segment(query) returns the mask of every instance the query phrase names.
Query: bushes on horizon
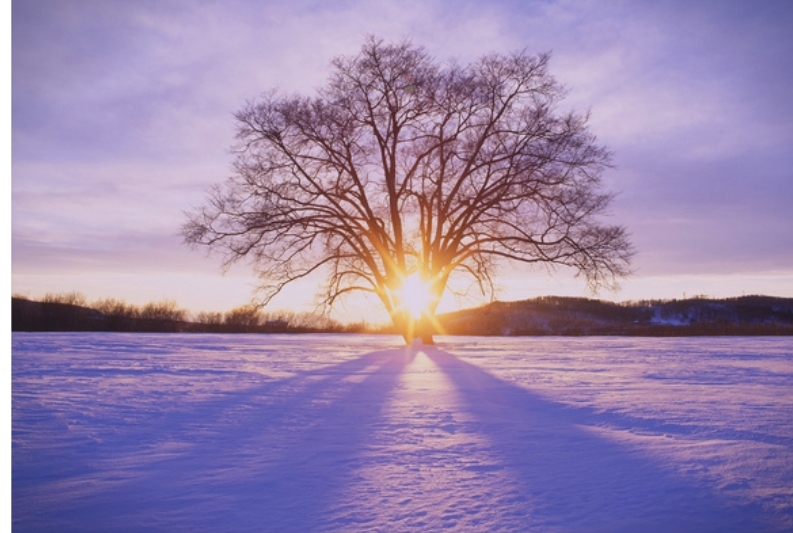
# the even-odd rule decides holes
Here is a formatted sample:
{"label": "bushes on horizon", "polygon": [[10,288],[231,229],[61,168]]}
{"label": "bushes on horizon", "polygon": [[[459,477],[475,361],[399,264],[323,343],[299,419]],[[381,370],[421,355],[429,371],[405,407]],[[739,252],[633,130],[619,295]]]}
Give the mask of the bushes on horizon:
{"label": "bushes on horizon", "polygon": [[223,313],[217,312],[205,312],[203,311],[196,314],[194,321],[199,324],[215,326],[223,324],[224,318]]}
{"label": "bushes on horizon", "polygon": [[83,307],[88,307],[87,298],[82,293],[75,291],[65,293],[60,293],[56,294],[47,292],[41,301],[45,303],[54,303],[72,305]]}
{"label": "bushes on horizon", "polygon": [[110,298],[98,300],[91,305],[92,308],[103,313],[107,316],[111,316],[125,318],[134,318],[138,316],[139,312],[138,308],[121,300]]}
{"label": "bushes on horizon", "polygon": [[225,313],[223,323],[235,330],[244,331],[252,331],[263,323],[263,316],[258,306],[248,304],[237,307]]}
{"label": "bushes on horizon", "polygon": [[26,296],[12,295],[13,331],[67,331],[71,330],[88,331],[138,331],[163,332],[186,331],[219,333],[226,332],[354,332],[363,331],[367,328],[360,324],[345,326],[326,316],[312,313],[285,311],[264,312],[256,305],[248,304],[237,307],[225,313],[215,312],[198,312],[191,322],[189,313],[172,300],[166,300],[148,303],[141,307],[113,298],[100,299],[88,304],[85,296],[78,292],[56,294],[50,292],[40,301],[33,300]]}
{"label": "bushes on horizon", "polygon": [[137,317],[144,320],[157,321],[161,321],[180,322],[184,321],[187,315],[187,311],[178,307],[177,303],[172,300],[164,300],[159,302],[151,302],[146,304],[138,313]]}

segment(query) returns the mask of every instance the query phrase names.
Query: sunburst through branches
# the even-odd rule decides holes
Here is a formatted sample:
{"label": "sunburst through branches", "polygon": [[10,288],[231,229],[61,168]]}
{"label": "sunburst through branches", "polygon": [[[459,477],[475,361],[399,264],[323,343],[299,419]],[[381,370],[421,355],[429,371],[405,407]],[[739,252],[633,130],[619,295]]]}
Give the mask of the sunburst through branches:
{"label": "sunburst through branches", "polygon": [[399,288],[395,292],[399,305],[408,312],[415,320],[419,320],[423,314],[429,311],[431,305],[435,297],[432,291],[431,283],[425,280],[417,273],[413,273],[405,278]]}

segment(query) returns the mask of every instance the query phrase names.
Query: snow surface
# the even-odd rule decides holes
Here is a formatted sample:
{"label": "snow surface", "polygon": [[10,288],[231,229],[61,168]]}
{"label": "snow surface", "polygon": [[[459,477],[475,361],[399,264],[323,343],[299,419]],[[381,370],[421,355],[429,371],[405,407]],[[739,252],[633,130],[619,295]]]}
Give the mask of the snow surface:
{"label": "snow surface", "polygon": [[12,518],[14,531],[440,531],[793,531],[793,338],[439,338],[437,346],[404,348],[398,338],[383,336],[196,335],[79,333],[12,334]]}

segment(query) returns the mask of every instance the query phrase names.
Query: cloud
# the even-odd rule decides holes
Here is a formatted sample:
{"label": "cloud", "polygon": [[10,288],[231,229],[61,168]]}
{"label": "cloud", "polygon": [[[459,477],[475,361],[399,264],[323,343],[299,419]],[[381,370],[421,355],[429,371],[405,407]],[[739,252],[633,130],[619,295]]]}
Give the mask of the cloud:
{"label": "cloud", "polygon": [[393,40],[409,37],[442,60],[455,57],[464,63],[490,51],[553,51],[552,72],[571,89],[565,105],[592,111],[592,131],[615,152],[616,168],[605,175],[608,186],[621,192],[614,204],[614,221],[627,223],[639,246],[638,266],[647,273],[766,270],[790,263],[793,221],[788,198],[793,197],[793,101],[788,97],[793,91],[793,10],[787,2],[745,3],[663,1],[654,3],[557,1],[333,0],[171,2],[167,1],[29,0],[12,4],[13,214],[14,278],[68,265],[98,272],[122,268],[177,272],[184,268],[217,269],[218,262],[182,248],[176,236],[183,211],[201,202],[206,189],[230,173],[234,111],[270,87],[309,94],[325,82],[333,56],[356,54],[367,33]]}

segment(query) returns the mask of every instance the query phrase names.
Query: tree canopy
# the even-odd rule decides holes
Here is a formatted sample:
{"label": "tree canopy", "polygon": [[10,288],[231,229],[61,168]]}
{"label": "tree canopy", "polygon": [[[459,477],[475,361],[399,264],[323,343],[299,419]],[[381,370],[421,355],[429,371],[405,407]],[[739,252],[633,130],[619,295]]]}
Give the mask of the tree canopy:
{"label": "tree canopy", "polygon": [[[437,62],[426,50],[409,42],[394,44],[368,37],[358,55],[334,59],[328,83],[313,96],[285,95],[273,90],[246,104],[236,115],[237,141],[233,175],[210,192],[206,205],[190,213],[182,232],[187,242],[220,250],[228,262],[249,259],[260,274],[265,303],[291,282],[322,269],[329,276],[321,298],[327,307],[346,294],[360,290],[377,295],[407,340],[418,334],[431,341],[431,319],[451,276],[469,276],[485,294],[492,293],[496,266],[502,262],[569,266],[585,277],[592,288],[610,287],[629,272],[631,246],[624,226],[604,224],[601,217],[614,196],[602,190],[601,177],[612,156],[587,128],[587,114],[558,109],[566,91],[548,72],[549,55],[521,53],[486,55],[468,65]],[[412,318],[405,287],[407,279],[424,284],[430,296],[420,312],[423,320]]]}

